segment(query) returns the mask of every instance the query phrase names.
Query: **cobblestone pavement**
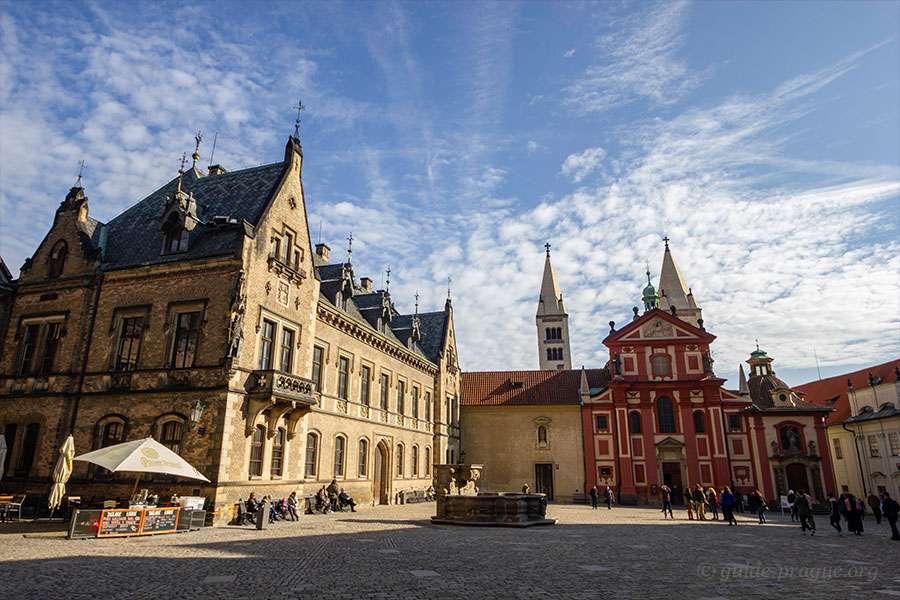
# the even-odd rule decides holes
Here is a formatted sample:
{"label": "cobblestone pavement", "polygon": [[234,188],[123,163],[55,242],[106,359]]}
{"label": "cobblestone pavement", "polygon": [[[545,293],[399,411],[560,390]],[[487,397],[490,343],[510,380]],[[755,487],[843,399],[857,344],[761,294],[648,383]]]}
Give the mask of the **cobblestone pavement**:
{"label": "cobblestone pavement", "polygon": [[189,533],[137,538],[65,540],[60,533],[43,530],[41,525],[0,525],[0,598],[116,598],[166,600],[180,598],[314,599],[375,598],[650,598],[813,598],[900,598],[900,542],[889,541],[889,526],[867,519],[865,536],[838,537],[825,518],[816,516],[819,532],[815,537],[803,536],[789,518],[774,515],[769,525],[758,525],[755,518],[739,515],[740,526],[730,528],[722,522],[691,522],[679,511],[675,520],[662,520],[659,510],[648,508],[591,509],[584,506],[550,505],[548,515],[559,520],[558,525],[523,529],[434,526],[428,521],[434,504],[363,508],[356,513],[302,516],[298,523],[276,523],[263,532],[249,527],[219,527]]}

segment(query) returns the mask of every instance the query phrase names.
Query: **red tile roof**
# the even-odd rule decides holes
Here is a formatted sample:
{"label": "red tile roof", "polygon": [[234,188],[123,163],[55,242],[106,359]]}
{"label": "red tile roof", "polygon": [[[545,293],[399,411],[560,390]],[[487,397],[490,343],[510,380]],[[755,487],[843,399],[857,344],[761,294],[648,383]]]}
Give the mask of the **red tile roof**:
{"label": "red tile roof", "polygon": [[[559,405],[580,403],[581,369],[575,370],[462,372],[461,381],[462,385],[461,406],[518,405]],[[592,369],[585,370],[590,388],[604,388],[609,378],[607,369]]]}
{"label": "red tile roof", "polygon": [[850,408],[847,393],[847,378],[851,380],[854,389],[858,390],[868,386],[868,377],[870,373],[877,378],[880,377],[884,382],[896,380],[895,367],[900,366],[900,358],[879,365],[862,369],[851,373],[835,376],[793,387],[794,391],[802,392],[806,394],[805,400],[822,406],[826,406],[836,409],[826,420],[826,424],[832,424],[839,423],[850,417]]}

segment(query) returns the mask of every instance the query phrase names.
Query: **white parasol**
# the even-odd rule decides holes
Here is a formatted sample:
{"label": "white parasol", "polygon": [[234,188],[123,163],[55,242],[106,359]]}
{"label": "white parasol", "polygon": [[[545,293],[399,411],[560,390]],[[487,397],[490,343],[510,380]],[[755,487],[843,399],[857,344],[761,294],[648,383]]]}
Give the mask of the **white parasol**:
{"label": "white parasol", "polygon": [[70,434],[59,451],[60,455],[53,472],[53,486],[50,495],[48,504],[52,514],[53,510],[59,507],[65,494],[65,485],[72,473],[73,465],[73,458],[75,453],[73,436]]}

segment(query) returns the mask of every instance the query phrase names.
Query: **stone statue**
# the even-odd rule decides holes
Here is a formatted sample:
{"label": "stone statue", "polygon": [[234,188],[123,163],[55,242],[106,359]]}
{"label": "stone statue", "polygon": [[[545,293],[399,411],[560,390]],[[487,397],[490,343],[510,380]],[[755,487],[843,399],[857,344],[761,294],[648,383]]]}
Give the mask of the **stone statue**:
{"label": "stone statue", "polygon": [[703,356],[704,372],[709,373],[713,373],[713,368],[714,360],[711,356],[711,354],[708,350]]}
{"label": "stone statue", "polygon": [[615,376],[621,375],[621,361],[617,352],[613,357],[613,361],[614,373]]}
{"label": "stone statue", "polygon": [[811,440],[808,444],[808,454],[812,456],[817,454],[817,448],[815,442]]}
{"label": "stone statue", "polygon": [[776,457],[779,453],[779,446],[777,441],[773,440],[771,443],[772,451],[772,455]]}
{"label": "stone statue", "polygon": [[229,316],[228,343],[228,358],[234,358],[239,357],[243,339],[243,322],[246,306],[246,294],[244,294],[244,275],[242,271],[239,276],[234,295],[233,294]]}
{"label": "stone statue", "polygon": [[787,432],[789,443],[789,448],[799,450],[800,448],[800,437],[798,432],[796,428],[790,427]]}

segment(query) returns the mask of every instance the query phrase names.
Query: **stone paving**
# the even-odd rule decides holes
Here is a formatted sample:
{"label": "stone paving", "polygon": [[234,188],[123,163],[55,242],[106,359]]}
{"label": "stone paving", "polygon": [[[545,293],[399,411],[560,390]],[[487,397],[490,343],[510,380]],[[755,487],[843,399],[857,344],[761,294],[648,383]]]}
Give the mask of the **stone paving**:
{"label": "stone paving", "polygon": [[825,518],[816,516],[819,532],[815,537],[803,536],[789,518],[774,514],[769,525],[760,526],[748,515],[739,515],[740,526],[730,528],[722,522],[690,522],[681,510],[675,520],[664,520],[657,509],[616,507],[611,510],[551,503],[547,515],[560,521],[557,525],[524,529],[435,526],[429,522],[434,503],[415,505],[363,508],[356,513],[302,516],[298,523],[276,523],[263,532],[250,527],[220,527],[189,533],[137,538],[69,540],[39,524],[0,524],[0,598],[116,598],[166,600],[181,598],[281,599],[420,598],[641,598],[741,599],[754,598],[900,598],[900,542],[890,541],[886,523],[877,527],[869,516],[865,535],[838,537]]}

